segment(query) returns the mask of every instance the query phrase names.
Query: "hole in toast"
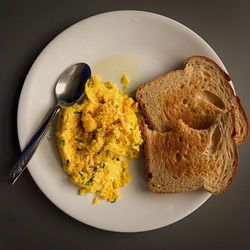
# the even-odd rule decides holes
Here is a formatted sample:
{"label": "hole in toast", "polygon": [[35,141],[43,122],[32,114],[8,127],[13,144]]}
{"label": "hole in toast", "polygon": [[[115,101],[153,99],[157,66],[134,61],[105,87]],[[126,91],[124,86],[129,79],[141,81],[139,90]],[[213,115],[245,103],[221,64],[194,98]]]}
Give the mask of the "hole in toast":
{"label": "hole in toast", "polygon": [[209,102],[218,108],[222,110],[225,110],[225,105],[221,98],[215,94],[209,91],[203,91],[203,93],[197,98],[205,100]]}
{"label": "hole in toast", "polygon": [[187,104],[188,100],[185,98],[184,100],[183,98],[183,103],[184,105]]}
{"label": "hole in toast", "polygon": [[148,177],[150,180],[153,176],[152,173],[148,173]]}
{"label": "hole in toast", "polygon": [[180,87],[180,89],[183,89],[185,85],[183,83]]}
{"label": "hole in toast", "polygon": [[243,132],[243,127],[241,127],[240,130],[240,134],[244,133]]}
{"label": "hole in toast", "polygon": [[183,138],[180,136],[178,139],[179,142],[183,142]]}
{"label": "hole in toast", "polygon": [[181,154],[180,153],[176,153],[176,161],[179,162],[181,161]]}
{"label": "hole in toast", "polygon": [[[234,128],[232,132],[232,137],[236,137],[236,128]],[[241,127],[242,132],[243,130],[243,128]]]}

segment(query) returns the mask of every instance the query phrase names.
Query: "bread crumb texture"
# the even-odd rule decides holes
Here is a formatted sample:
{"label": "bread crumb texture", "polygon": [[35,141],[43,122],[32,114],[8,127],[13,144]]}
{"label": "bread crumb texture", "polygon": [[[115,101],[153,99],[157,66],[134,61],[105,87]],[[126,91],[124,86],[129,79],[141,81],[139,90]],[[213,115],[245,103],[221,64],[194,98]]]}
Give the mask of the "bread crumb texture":
{"label": "bread crumb texture", "polygon": [[238,163],[237,145],[244,142],[248,134],[248,121],[239,99],[235,94],[229,83],[230,77],[212,60],[202,56],[193,56],[186,61],[184,69],[172,71],[150,81],[137,90],[136,96],[146,120],[143,126],[143,136],[149,189],[154,192],[161,193],[173,193],[191,191],[204,187],[208,191],[214,194],[219,194],[229,187],[235,174]]}

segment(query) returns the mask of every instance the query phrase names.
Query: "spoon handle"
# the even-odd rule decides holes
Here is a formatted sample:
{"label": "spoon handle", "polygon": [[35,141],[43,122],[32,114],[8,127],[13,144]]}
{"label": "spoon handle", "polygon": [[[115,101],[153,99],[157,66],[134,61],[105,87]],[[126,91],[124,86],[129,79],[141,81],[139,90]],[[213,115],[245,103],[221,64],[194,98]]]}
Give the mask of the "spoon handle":
{"label": "spoon handle", "polygon": [[61,107],[61,106],[57,104],[50,112],[42,123],[37,131],[24,149],[16,163],[12,169],[9,175],[8,181],[10,185],[13,185],[22,173],[26,168],[29,161],[33,155],[36,150],[37,147],[41,141],[44,137],[48,129],[55,118]]}

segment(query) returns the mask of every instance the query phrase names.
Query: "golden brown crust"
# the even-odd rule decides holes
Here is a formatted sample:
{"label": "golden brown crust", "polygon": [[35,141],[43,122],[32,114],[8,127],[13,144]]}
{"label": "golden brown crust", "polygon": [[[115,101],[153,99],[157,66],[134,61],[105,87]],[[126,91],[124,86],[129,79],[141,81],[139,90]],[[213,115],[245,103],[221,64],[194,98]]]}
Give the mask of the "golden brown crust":
{"label": "golden brown crust", "polygon": [[[141,126],[141,130],[143,139],[145,142],[145,143],[143,143],[143,148],[145,168],[147,175],[147,185],[150,191],[154,192],[155,191],[151,189],[150,180],[150,176],[152,173],[150,172],[149,165],[149,154],[148,156],[149,149],[147,148],[150,141],[147,135],[147,125],[144,121]],[[147,144],[146,141],[148,142],[148,143]]]}
{"label": "golden brown crust", "polygon": [[249,132],[249,124],[247,116],[243,108],[239,97],[237,96],[236,95],[236,100],[238,104],[238,109],[239,111],[237,115],[238,115],[236,122],[236,126],[239,124],[237,123],[241,123],[241,125],[239,129],[242,129],[242,133],[238,134],[240,135],[240,138],[236,132],[236,134],[235,138],[236,144],[241,144],[245,141],[248,136]]}
{"label": "golden brown crust", "polygon": [[199,60],[202,59],[214,65],[221,73],[224,77],[227,82],[231,81],[231,79],[229,75],[214,61],[211,59],[204,56],[196,55],[192,55],[194,56],[189,57],[184,64],[185,66],[189,61],[197,59]]}

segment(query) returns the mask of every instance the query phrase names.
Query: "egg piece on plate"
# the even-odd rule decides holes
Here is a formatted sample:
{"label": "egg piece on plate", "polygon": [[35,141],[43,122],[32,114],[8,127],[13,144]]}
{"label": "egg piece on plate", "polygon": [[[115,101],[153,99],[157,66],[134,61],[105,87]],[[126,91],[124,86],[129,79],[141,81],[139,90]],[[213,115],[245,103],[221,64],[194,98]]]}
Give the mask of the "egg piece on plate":
{"label": "egg piece on plate", "polygon": [[[131,177],[128,171],[128,161],[138,156],[142,142],[138,113],[138,103],[134,101],[131,97],[119,91],[112,82],[102,82],[98,76],[94,76],[87,82],[85,90],[87,96],[82,103],[63,108],[59,115],[56,134],[58,141],[59,150],[65,172],[70,176],[72,182],[80,188],[79,194],[91,193],[110,202],[115,202],[120,196],[118,189],[128,183]],[[93,200],[93,204],[98,204],[98,198]]]}

